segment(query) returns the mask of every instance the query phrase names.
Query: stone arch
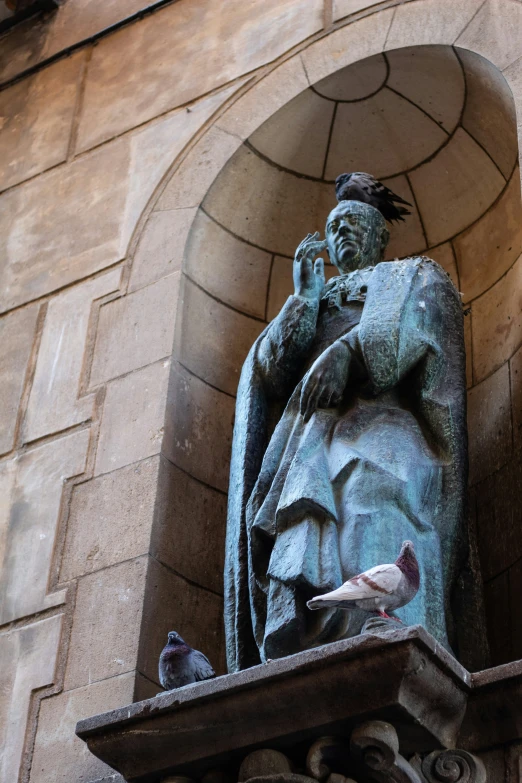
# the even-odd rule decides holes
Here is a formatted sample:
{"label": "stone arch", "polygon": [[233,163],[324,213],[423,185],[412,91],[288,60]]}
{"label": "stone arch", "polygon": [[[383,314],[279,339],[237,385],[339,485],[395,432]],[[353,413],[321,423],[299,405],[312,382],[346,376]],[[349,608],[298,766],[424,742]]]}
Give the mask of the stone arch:
{"label": "stone arch", "polygon": [[[512,1],[482,3],[467,0],[448,18],[447,7],[439,0],[416,0],[394,8],[388,8],[351,21],[294,54],[251,85],[247,84],[175,166],[165,187],[158,194],[135,250],[142,259],[170,219],[186,239],[184,275],[179,307],[163,449],[168,477],[167,503],[174,506],[180,535],[175,553],[171,548],[170,564],[196,583],[209,578],[204,573],[220,567],[223,546],[228,467],[234,409],[234,397],[242,358],[278,303],[269,301],[269,282],[278,250],[248,240],[248,265],[239,266],[237,238],[200,209],[228,165],[245,166],[240,157],[248,139],[279,111],[312,86],[347,67],[381,53],[422,46],[456,46],[471,57],[478,55],[497,73],[503,73],[520,114],[522,97],[522,9]],[[499,333],[494,352],[488,335],[500,325],[496,311],[507,303],[504,319],[515,323],[521,244],[515,227],[513,240],[503,248],[503,267],[498,267],[486,285],[473,289],[472,306],[477,312],[478,332],[468,330],[468,351],[477,346],[477,368],[470,372],[470,427],[472,446],[472,506],[479,497],[479,536],[486,578],[486,599],[508,607],[509,581],[517,578],[515,538],[522,525],[513,522],[513,509],[504,509],[511,520],[510,538],[499,534],[504,524],[495,502],[518,469],[514,454],[511,398],[521,394],[518,385],[509,383],[518,375],[522,378],[522,364],[517,327],[510,328],[508,341]],[[490,236],[494,226],[507,217],[516,221],[519,207],[519,176],[514,166],[506,170],[504,184],[483,210],[457,232],[464,244],[482,220],[482,235]],[[213,264],[212,248],[219,242],[229,263],[228,289],[218,287],[214,274],[224,271]],[[512,657],[513,644],[504,640],[493,651],[495,664]],[[172,531],[157,523],[156,545],[159,552]],[[437,259],[454,275],[455,260],[442,249]],[[490,613],[490,639],[495,639],[498,620]],[[169,610],[165,604],[162,611],[151,605],[162,623]],[[427,243],[431,251],[447,243],[445,239]],[[199,252],[205,263],[188,271]],[[207,223],[207,236],[202,246],[200,223]],[[171,230],[169,242],[180,243],[180,234]],[[508,13],[512,23],[510,31],[502,27]],[[265,298],[251,295],[265,285]],[[495,425],[485,433],[489,413]],[[220,639],[215,642],[220,648],[220,668],[224,668]],[[206,543],[198,549],[193,542],[200,537]],[[483,465],[483,454],[490,459],[486,470]],[[493,313],[488,322],[482,314]],[[291,255],[287,248],[280,257]]]}

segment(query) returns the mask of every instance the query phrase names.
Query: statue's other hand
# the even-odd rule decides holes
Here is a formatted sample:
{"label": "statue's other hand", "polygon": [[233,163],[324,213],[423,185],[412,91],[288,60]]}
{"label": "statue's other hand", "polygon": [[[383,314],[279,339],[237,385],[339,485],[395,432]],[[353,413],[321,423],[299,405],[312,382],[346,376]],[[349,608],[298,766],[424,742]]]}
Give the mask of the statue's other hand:
{"label": "statue's other hand", "polygon": [[301,391],[300,404],[300,412],[306,423],[319,407],[335,407],[341,400],[347,383],[351,356],[349,349],[343,341],[336,341],[318,357],[305,377]]}
{"label": "statue's other hand", "polygon": [[295,254],[293,265],[293,274],[295,294],[307,299],[318,301],[325,285],[324,266],[324,260],[319,258],[313,263],[317,255],[322,252],[326,247],[326,241],[319,239],[319,232],[312,234],[308,234],[298,247]]}

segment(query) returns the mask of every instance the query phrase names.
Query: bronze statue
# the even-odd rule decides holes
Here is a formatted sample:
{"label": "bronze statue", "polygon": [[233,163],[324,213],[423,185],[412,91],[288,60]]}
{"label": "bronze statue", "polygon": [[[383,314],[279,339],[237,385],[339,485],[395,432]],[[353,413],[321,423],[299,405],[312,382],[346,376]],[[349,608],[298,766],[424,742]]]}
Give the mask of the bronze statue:
{"label": "bronze statue", "polygon": [[[420,588],[413,601],[394,613],[404,624],[421,624],[448,649],[456,642],[451,600],[467,550],[463,512],[467,470],[463,313],[459,295],[444,269],[427,257],[382,262],[389,235],[383,215],[374,206],[356,200],[342,200],[327,217],[325,242],[310,233],[297,248],[294,263],[295,292],[254,344],[245,362],[238,390],[230,485],[225,582],[225,618],[229,667],[231,671],[360,633],[372,623],[371,612],[333,608],[311,612],[305,605],[312,597],[338,588],[343,582],[377,563],[393,563],[404,539],[413,541],[421,571]],[[315,259],[325,248],[340,274],[325,285],[323,262]]]}

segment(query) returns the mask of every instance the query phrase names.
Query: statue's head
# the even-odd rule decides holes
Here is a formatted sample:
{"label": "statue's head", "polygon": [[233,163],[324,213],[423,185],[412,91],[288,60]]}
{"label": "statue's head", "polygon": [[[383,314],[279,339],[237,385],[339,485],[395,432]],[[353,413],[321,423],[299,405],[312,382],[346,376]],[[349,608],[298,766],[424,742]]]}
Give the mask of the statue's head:
{"label": "statue's head", "polygon": [[389,238],[389,233],[386,227],[385,219],[377,209],[367,204],[357,201],[348,200],[340,202],[330,213],[327,220],[325,234],[329,256],[332,263],[343,273],[374,265],[382,260]]}

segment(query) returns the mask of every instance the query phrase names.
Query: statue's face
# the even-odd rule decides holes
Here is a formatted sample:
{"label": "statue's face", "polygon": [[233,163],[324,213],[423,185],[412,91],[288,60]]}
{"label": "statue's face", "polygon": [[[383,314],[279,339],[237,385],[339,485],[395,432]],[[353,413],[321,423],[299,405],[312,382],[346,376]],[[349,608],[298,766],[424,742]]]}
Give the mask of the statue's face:
{"label": "statue's face", "polygon": [[325,234],[330,260],[343,274],[359,268],[374,265],[381,260],[389,237],[384,218],[377,209],[361,202],[355,201],[342,201],[330,214],[327,220]]}

